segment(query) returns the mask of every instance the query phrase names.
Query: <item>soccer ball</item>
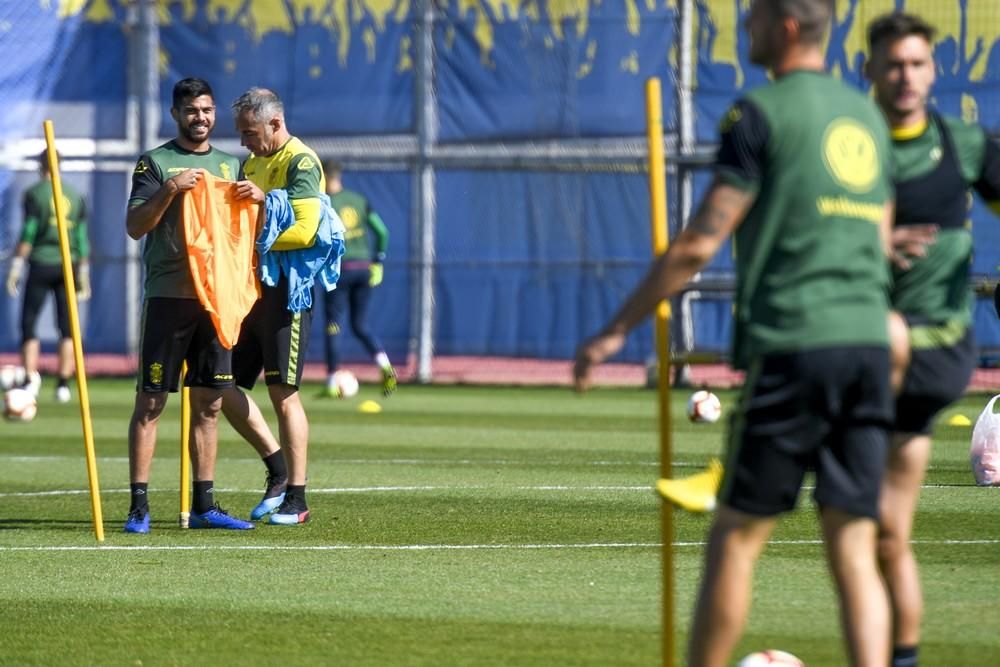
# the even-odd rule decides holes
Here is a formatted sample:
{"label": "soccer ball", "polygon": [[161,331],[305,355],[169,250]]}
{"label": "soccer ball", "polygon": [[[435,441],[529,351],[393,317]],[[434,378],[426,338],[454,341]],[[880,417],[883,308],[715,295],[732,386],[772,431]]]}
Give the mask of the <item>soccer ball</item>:
{"label": "soccer ball", "polygon": [[721,416],[721,403],[718,397],[714,393],[704,390],[699,390],[691,395],[687,404],[687,413],[690,420],[696,423],[715,423]]}
{"label": "soccer ball", "polygon": [[11,365],[5,365],[0,368],[0,390],[6,391],[24,384],[25,378],[25,371],[23,367]]}
{"label": "soccer ball", "polygon": [[21,421],[25,422],[30,421],[36,416],[37,410],[37,403],[35,397],[27,390],[20,388],[15,388],[6,392],[4,396],[4,417],[11,421]]}
{"label": "soccer ball", "polygon": [[333,375],[333,382],[339,398],[349,398],[354,396],[358,393],[359,387],[359,383],[355,375],[350,370],[337,370]]}
{"label": "soccer ball", "polygon": [[737,667],[763,667],[767,666],[784,667],[804,667],[804,663],[794,655],[780,650],[765,650],[767,651],[756,652],[744,657],[737,665]]}

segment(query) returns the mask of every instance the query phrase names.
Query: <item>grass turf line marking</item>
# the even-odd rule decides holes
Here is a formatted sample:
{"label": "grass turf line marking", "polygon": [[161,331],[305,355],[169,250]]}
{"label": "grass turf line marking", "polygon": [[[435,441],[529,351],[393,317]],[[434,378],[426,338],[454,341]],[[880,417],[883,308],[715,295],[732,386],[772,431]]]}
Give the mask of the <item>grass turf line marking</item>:
{"label": "grass turf line marking", "polygon": [[[415,486],[368,486],[354,487],[308,488],[309,493],[315,494],[382,493],[389,492],[455,491],[479,491],[483,490],[512,491],[631,491],[653,492],[655,486],[651,485],[603,485],[581,486],[555,485],[437,485]],[[90,494],[88,489],[68,489],[62,490],[11,492],[0,492],[0,498],[35,497],[51,497]],[[967,484],[923,484],[921,489],[982,488],[971,482]],[[258,493],[260,489],[216,488],[220,493]],[[101,488],[101,494],[118,494],[131,492],[126,488]],[[175,487],[149,489],[149,493],[170,493],[179,490]],[[816,487],[804,484],[801,491],[811,491]]]}
{"label": "grass turf line marking", "polygon": [[[612,542],[607,543],[553,544],[489,544],[365,545],[158,545],[46,546],[0,547],[0,552],[83,552],[106,551],[436,551],[515,550],[613,549],[645,549],[660,548],[663,544],[648,542]],[[1000,539],[940,540],[921,539],[911,541],[917,545],[975,546],[1000,544]],[[768,546],[819,546],[823,544],[823,540],[774,540],[768,542]],[[673,542],[673,547],[678,548],[707,546],[705,541]]]}
{"label": "grass turf line marking", "polygon": [[649,548],[660,548],[660,543],[582,543],[580,544],[481,544],[373,545],[147,545],[67,546],[9,547],[0,547],[0,552],[17,551],[43,552],[78,551],[269,551],[422,551],[445,550],[459,551],[472,550],[537,550],[560,549]]}
{"label": "grass turf line marking", "polygon": [[[653,485],[628,485],[571,486],[549,485],[530,486],[522,485],[513,486],[493,485],[445,485],[443,486],[379,486],[324,488],[309,488],[309,494],[328,494],[415,491],[462,491],[466,490],[477,491],[483,490],[546,491],[654,491]],[[89,494],[89,490],[82,489],[35,491],[19,492],[0,492],[0,498],[9,497],[37,497],[60,496]],[[260,489],[216,488],[219,493],[258,493]],[[131,492],[125,488],[104,489],[100,493],[118,494]],[[162,493],[177,492],[177,488],[148,489],[150,493]]]}
{"label": "grass turf line marking", "polygon": [[[323,458],[324,463],[346,465],[376,465],[380,464],[403,465],[465,465],[558,466],[580,465],[589,466],[659,466],[658,461],[610,461],[606,460],[588,461],[573,461],[557,460],[539,461],[508,459],[436,459],[432,458],[420,459],[329,459]],[[35,456],[11,455],[13,456],[0,456],[0,460],[23,463],[42,463],[65,460],[70,461],[78,461],[82,457],[65,455]],[[674,462],[672,466],[682,468],[700,468],[705,466],[705,462]],[[97,461],[112,463],[128,463],[128,457],[97,457]],[[227,459],[227,463],[259,465],[260,459]],[[164,457],[168,460],[177,460],[177,457]]]}

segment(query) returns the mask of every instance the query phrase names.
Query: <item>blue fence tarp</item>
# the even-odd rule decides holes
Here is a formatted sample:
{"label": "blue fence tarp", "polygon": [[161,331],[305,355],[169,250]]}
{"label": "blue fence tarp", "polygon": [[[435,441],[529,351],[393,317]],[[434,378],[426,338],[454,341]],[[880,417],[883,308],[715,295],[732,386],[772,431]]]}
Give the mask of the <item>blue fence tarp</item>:
{"label": "blue fence tarp", "polygon": [[[640,278],[650,258],[646,175],[637,171],[444,171],[436,177],[435,352],[567,358],[581,337],[598,329]],[[663,80],[665,125],[675,128],[676,2],[640,3],[631,0],[521,3],[448,0],[438,4],[433,36],[439,139],[442,143],[644,136],[645,128],[644,81],[654,75]],[[234,137],[228,104],[251,85],[274,88],[285,100],[289,127],[301,138],[359,135],[412,135],[416,129],[415,82],[420,5],[407,0],[394,3],[319,3],[309,0],[251,0],[240,4],[197,1],[156,3],[160,24],[161,136],[174,134],[168,99],[175,79],[199,75],[213,83],[219,108],[216,136]],[[66,3],[34,1],[1,3],[0,92],[11,111],[0,122],[0,143],[41,136],[41,120],[54,117],[59,138],[122,139],[129,117],[129,56],[135,8],[125,0]],[[937,26],[935,106],[1000,131],[1000,15],[993,0],[897,0],[891,5],[925,14]],[[413,178],[408,171],[349,172],[346,183],[367,193],[389,226],[391,237],[385,284],[376,291],[370,317],[373,328],[396,357],[405,353],[415,324],[411,297],[420,266],[411,211]],[[126,172],[68,173],[91,203],[95,296],[86,313],[87,349],[124,352],[123,309],[138,306],[125,303],[124,207],[129,182]],[[748,3],[696,1],[694,22],[695,126],[698,141],[715,141],[717,120],[741,91],[767,81],[763,72],[749,63],[747,37],[735,27],[745,18]],[[850,0],[839,5],[826,57],[832,72],[864,88],[861,71],[865,25],[886,4]],[[0,166],[0,257],[12,251],[21,222],[20,195],[36,176]],[[700,349],[725,349],[729,334],[730,302],[712,299],[693,304],[695,343]],[[1000,227],[983,205],[971,209],[976,248],[973,273],[997,276]],[[0,293],[0,351],[18,348],[17,302]],[[988,301],[977,303],[976,334],[982,345],[1000,347],[1000,327]],[[630,337],[623,359],[641,360],[650,353],[649,326]],[[732,275],[731,248],[727,243],[703,274],[709,280]],[[347,357],[360,358],[361,349],[349,334],[344,337]],[[323,336],[321,307],[316,311],[313,341]],[[695,176],[696,199],[710,178],[702,171]],[[322,345],[314,341],[308,357],[322,358]],[[671,179],[671,207],[676,207],[676,183]],[[42,335],[51,344],[51,324]]]}

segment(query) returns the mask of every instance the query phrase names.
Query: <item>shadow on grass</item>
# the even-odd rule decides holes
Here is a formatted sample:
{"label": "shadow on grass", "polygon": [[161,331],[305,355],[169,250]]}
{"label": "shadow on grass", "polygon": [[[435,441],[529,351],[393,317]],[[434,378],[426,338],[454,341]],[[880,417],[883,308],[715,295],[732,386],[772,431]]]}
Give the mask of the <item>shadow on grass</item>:
{"label": "shadow on grass", "polygon": [[[48,519],[44,518],[28,519],[16,519],[0,517],[0,530],[20,530],[29,529],[52,530],[71,530],[78,531],[81,526],[92,526],[93,522],[89,520],[61,519]],[[107,521],[104,526],[107,527]]]}

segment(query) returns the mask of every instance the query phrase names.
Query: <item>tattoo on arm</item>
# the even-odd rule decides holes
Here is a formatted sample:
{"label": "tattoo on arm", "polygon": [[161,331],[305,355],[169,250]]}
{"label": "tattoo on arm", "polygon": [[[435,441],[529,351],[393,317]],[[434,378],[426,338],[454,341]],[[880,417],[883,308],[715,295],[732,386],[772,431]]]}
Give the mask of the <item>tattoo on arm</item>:
{"label": "tattoo on arm", "polygon": [[752,194],[716,182],[704,198],[695,216],[689,223],[687,229],[696,234],[706,236],[713,236],[723,233],[729,234],[741,220],[753,199]]}

